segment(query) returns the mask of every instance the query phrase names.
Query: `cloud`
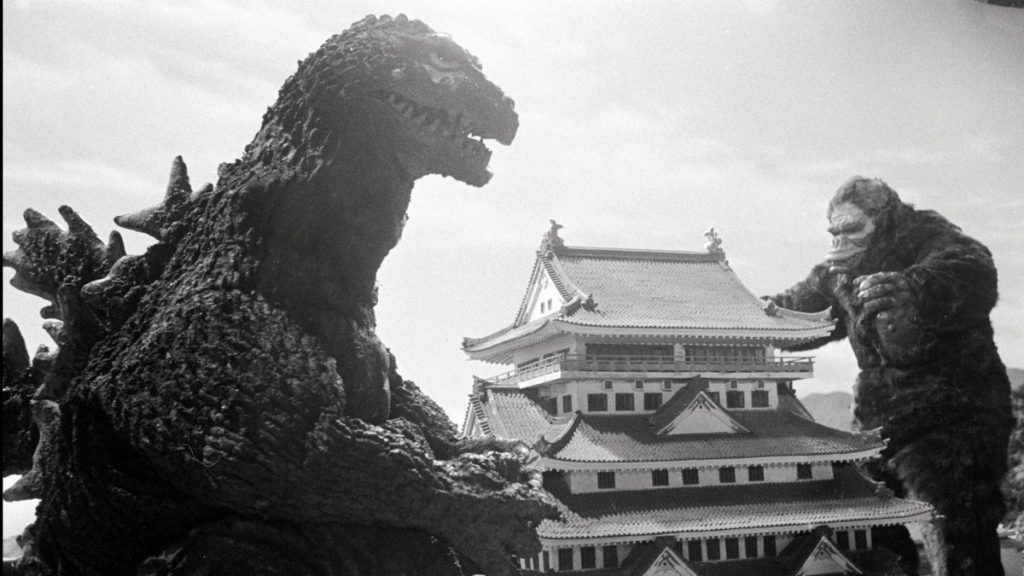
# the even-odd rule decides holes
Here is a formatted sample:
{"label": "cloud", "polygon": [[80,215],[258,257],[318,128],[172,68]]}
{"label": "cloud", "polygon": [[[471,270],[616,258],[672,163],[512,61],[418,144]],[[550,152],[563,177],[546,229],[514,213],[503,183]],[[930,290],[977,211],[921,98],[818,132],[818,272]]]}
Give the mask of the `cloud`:
{"label": "cloud", "polygon": [[48,165],[32,164],[7,164],[3,173],[5,190],[12,185],[37,190],[43,190],[55,186],[72,189],[76,191],[100,188],[131,196],[142,196],[153,198],[154,182],[140,175],[125,169],[97,161],[71,160]]}

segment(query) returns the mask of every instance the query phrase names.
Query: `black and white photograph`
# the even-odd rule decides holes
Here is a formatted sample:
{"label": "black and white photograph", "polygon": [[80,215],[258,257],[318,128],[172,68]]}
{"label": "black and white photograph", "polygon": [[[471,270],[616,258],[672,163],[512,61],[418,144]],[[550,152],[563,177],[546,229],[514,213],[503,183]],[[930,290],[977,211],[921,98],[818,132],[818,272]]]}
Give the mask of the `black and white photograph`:
{"label": "black and white photograph", "polygon": [[3,576],[365,575],[794,576],[1024,576],[1024,4],[1018,0],[621,0],[617,2],[448,0],[268,1],[12,0],[3,4]]}

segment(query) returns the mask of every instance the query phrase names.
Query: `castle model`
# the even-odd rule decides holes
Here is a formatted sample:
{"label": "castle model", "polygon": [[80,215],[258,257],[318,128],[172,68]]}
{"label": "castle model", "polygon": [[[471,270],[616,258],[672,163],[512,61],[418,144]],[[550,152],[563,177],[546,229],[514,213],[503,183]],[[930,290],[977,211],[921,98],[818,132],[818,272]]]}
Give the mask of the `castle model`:
{"label": "castle model", "polygon": [[537,528],[544,549],[535,557],[519,559],[524,572],[563,572],[595,575],[758,575],[860,574],[870,576],[901,574],[898,554],[873,544],[902,525],[932,520],[934,510],[925,503],[898,498],[860,473],[858,465],[876,457],[885,446],[876,434],[839,431],[816,423],[794,394],[793,382],[814,375],[811,358],[781,356],[778,351],[825,336],[834,328],[828,314],[806,315],[766,304],[747,289],[730,268],[715,230],[708,231],[705,252],[686,252],[569,247],[559,235],[559,225],[553,221],[539,248],[527,290],[512,324],[489,336],[464,339],[463,348],[470,358],[513,367],[502,375],[475,380],[463,427],[465,436],[494,435],[521,440],[532,447],[546,487],[561,502],[563,519],[545,521]]}

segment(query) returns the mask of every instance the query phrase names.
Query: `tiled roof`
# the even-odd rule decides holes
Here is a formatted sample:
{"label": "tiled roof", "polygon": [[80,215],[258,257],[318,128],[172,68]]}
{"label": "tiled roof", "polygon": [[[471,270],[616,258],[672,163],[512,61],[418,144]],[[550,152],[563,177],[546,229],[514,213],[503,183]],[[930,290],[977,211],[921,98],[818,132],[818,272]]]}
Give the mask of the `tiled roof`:
{"label": "tiled roof", "polygon": [[567,323],[596,326],[710,328],[770,330],[803,330],[829,324],[827,320],[812,320],[786,315],[769,315],[765,311],[763,302],[746,288],[731,269],[715,257],[706,253],[666,252],[563,247],[546,257],[553,261],[548,271],[564,273],[565,277],[556,280],[556,285],[573,286],[573,292],[592,295],[598,307],[590,311],[582,308],[562,319]]}
{"label": "tiled roof", "polygon": [[539,439],[548,429],[552,419],[535,401],[516,389],[489,388],[487,392],[488,401],[483,404],[483,411],[493,433],[502,437],[519,439],[531,445]]}
{"label": "tiled roof", "polygon": [[[536,333],[554,323],[562,330],[583,327],[650,329],[721,330],[770,333],[774,337],[800,340],[820,336],[831,329],[832,323],[827,314],[806,314],[775,307],[766,310],[766,304],[742,284],[732,269],[715,255],[703,252],[683,252],[590,248],[561,246],[555,250],[539,251],[534,271],[541,268],[550,276],[561,297],[569,305],[559,313],[524,324],[515,323],[487,336],[464,339],[463,346],[471,354]],[[525,304],[525,296],[517,317],[521,319]]]}
{"label": "tiled roof", "polygon": [[549,459],[573,462],[651,462],[681,460],[706,460],[788,456],[840,456],[882,448],[882,442],[876,437],[833,429],[811,421],[797,399],[780,393],[780,408],[776,410],[725,410],[729,415],[750,433],[659,435],[655,432],[673,418],[701,390],[706,388],[706,382],[694,379],[687,387],[679,391],[657,412],[651,415],[600,415],[575,413],[570,416],[554,417],[543,409],[538,400],[515,388],[487,388],[487,401],[472,407],[481,425],[499,436],[519,439],[533,446],[543,437],[544,442],[538,446]]}
{"label": "tiled roof", "polygon": [[882,447],[878,441],[864,436],[832,429],[806,419],[791,412],[779,410],[732,410],[727,413],[751,433],[686,435],[662,436],[656,435],[646,416],[606,416],[584,415],[572,436],[557,453],[547,454],[551,459],[580,462],[627,462],[728,459],[780,456],[813,456],[855,453]]}
{"label": "tiled roof", "polygon": [[537,532],[545,539],[568,539],[614,537],[648,537],[665,534],[722,532],[733,530],[755,533],[759,530],[771,531],[781,526],[813,526],[843,522],[871,524],[889,523],[930,513],[932,509],[929,504],[875,495],[875,486],[850,467],[837,467],[835,479],[808,482],[678,488],[644,491],[571,494],[556,487],[551,488],[564,507],[562,521],[545,520]]}

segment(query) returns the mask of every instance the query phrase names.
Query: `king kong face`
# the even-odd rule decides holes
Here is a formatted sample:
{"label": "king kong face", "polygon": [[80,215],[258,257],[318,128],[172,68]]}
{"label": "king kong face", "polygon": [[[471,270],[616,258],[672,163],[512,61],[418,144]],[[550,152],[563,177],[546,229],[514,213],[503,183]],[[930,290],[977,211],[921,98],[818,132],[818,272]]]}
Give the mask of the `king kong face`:
{"label": "king kong face", "polygon": [[860,305],[864,314],[873,314],[911,303],[915,297],[914,288],[908,278],[895,269],[886,269],[893,260],[889,255],[898,248],[895,241],[896,232],[914,208],[902,202],[896,192],[881,180],[855,177],[839,188],[828,207],[829,231],[833,238],[827,257],[830,272],[853,278],[852,284],[856,294],[856,303]]}

